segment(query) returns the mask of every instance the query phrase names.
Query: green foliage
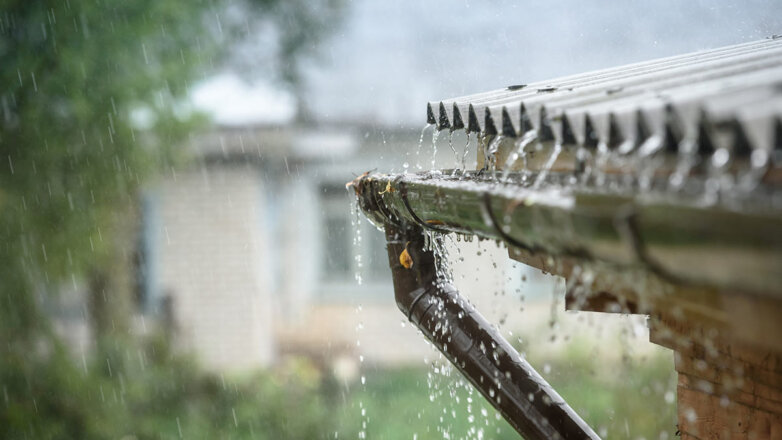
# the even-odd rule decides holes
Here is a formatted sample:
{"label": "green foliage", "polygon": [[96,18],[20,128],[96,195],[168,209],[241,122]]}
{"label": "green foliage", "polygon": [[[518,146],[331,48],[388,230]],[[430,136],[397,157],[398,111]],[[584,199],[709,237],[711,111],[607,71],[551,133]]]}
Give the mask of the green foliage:
{"label": "green foliage", "polygon": [[305,59],[318,59],[318,42],[331,31],[338,28],[342,18],[345,0],[246,0],[242,5],[252,12],[248,15],[227,14],[224,18],[225,23],[232,29],[234,38],[247,35],[250,28],[270,25],[277,31],[272,38],[262,39],[260,43],[269,52],[259,53],[257,40],[251,42],[250,46],[240,45],[232,55],[231,62],[246,73],[256,75],[261,72],[290,86],[293,92],[298,92],[297,88],[301,86],[300,63]]}
{"label": "green foliage", "polygon": [[[133,367],[149,348],[129,337],[131,274],[139,188],[158,173],[171,169],[182,155],[177,146],[205,125],[204,119],[188,110],[184,97],[193,83],[230,62],[236,41],[264,25],[273,30],[281,45],[268,56],[275,77],[294,83],[298,57],[310,53],[324,30],[319,21],[332,18],[339,3],[332,0],[313,1],[311,7],[329,12],[320,16],[302,15],[283,0],[193,1],[153,0],[123,1],[97,0],[42,1],[0,0],[0,165],[0,438],[115,438],[127,433],[140,438],[179,438],[179,428],[200,437],[229,438],[255,426],[256,434],[283,432],[273,424],[286,420],[274,412],[296,406],[304,419],[290,426],[302,438],[311,438],[313,424],[321,415],[317,402],[309,403],[309,387],[292,396],[285,395],[286,388],[300,389],[271,376],[250,379],[228,390],[174,356],[150,356],[144,368]],[[41,305],[65,283],[74,284],[86,280],[91,292],[89,315],[98,340],[95,352],[81,363],[71,357],[55,336]],[[231,406],[246,422],[228,433],[222,427],[234,424],[233,414],[224,413]]]}
{"label": "green foliage", "polygon": [[[80,2],[4,2],[0,31],[0,82],[5,85],[0,122],[0,155],[5,163],[0,172],[0,276],[14,273],[13,283],[5,283],[1,290],[7,305],[4,315],[14,316],[2,335],[34,327],[42,321],[29,304],[34,291],[48,290],[58,281],[100,266],[117,243],[112,240],[116,218],[128,212],[117,208],[133,204],[137,187],[150,173],[170,165],[175,146],[197,121],[177,116],[171,109],[215,50],[215,46],[201,47],[191,44],[204,27],[197,24],[207,3],[183,9],[174,2],[147,1],[131,2],[88,1]],[[142,136],[130,113],[142,109],[149,113],[152,125]]]}
{"label": "green foliage", "polygon": [[[517,439],[518,435],[453,368],[440,366],[435,369],[380,370],[368,374],[365,390],[359,386],[345,395],[346,404],[340,409],[340,438],[354,438],[362,429],[362,423],[367,419],[366,438],[377,439],[420,439],[443,438],[446,431],[451,439]],[[546,364],[551,373],[544,375],[551,384],[580,415],[604,438],[660,438],[661,432],[667,432],[669,438],[674,438],[676,416],[675,405],[665,401],[665,392],[674,390],[676,376],[669,356],[652,357],[641,363],[605,363],[574,350],[561,357],[531,360],[532,364],[542,371]],[[366,409],[366,417],[362,417],[361,409]],[[610,370],[598,375],[602,369]]]}
{"label": "green foliage", "polygon": [[573,341],[570,351],[561,359],[530,359],[535,366],[549,365],[550,373],[544,376],[552,385],[585,420],[605,438],[660,438],[660,433],[667,432],[670,439],[676,431],[676,407],[670,399],[675,395],[677,377],[670,353],[645,356],[639,359],[624,357],[620,360],[601,363],[600,359],[578,350],[579,344]]}
{"label": "green foliage", "polygon": [[[340,3],[330,0],[305,5],[293,1],[303,12],[280,0],[251,0],[226,4],[203,0],[186,2],[147,0],[128,2],[98,1],[40,2],[4,0],[0,9],[0,84],[4,84],[0,100],[0,226],[0,277],[6,281],[3,295],[15,320],[8,328],[35,325],[29,300],[31,290],[92,268],[117,247],[110,234],[118,215],[117,207],[134,204],[138,186],[149,176],[171,167],[177,154],[176,146],[204,121],[183,109],[182,100],[193,81],[203,77],[230,54],[236,37],[251,30],[249,22],[276,27],[280,48],[270,56],[283,79],[295,82],[298,56],[311,52],[325,29],[321,21],[333,19]],[[254,12],[237,15],[236,9]]]}
{"label": "green foliage", "polygon": [[[487,438],[498,439],[517,439],[517,434],[454,369],[438,363],[436,369],[409,368],[369,371],[365,385],[358,383],[327,388],[318,371],[305,361],[290,362],[275,372],[260,373],[235,380],[201,374],[190,359],[172,357],[165,343],[158,341],[135,351],[117,351],[83,370],[72,367],[66,362],[56,367],[52,362],[36,373],[47,377],[47,386],[58,392],[41,401],[12,401],[9,408],[0,412],[0,438],[113,438],[168,439],[185,438],[311,439],[328,438],[356,438],[361,430],[371,439],[417,439],[443,438],[445,432],[453,439]],[[675,387],[675,377],[669,357],[652,357],[640,363],[602,363],[575,350],[562,357],[532,361],[539,369],[546,365],[550,368],[549,381],[587,422],[607,438],[658,438],[664,430],[671,438],[675,429],[675,406],[665,401],[664,394]],[[4,385],[26,387],[26,383],[1,376]],[[605,374],[597,374],[601,367],[610,370]]]}
{"label": "green foliage", "polygon": [[[49,321],[40,306],[46,296],[56,293],[61,282],[102,272],[107,279],[116,268],[114,255],[128,252],[124,217],[131,216],[137,188],[145,177],[171,163],[175,146],[196,120],[178,117],[171,109],[217,46],[197,48],[190,43],[205,27],[199,24],[207,2],[183,8],[173,2],[145,1],[120,3],[100,0],[61,2],[3,1],[0,23],[0,81],[4,86],[0,101],[0,227],[0,380],[5,405],[0,406],[0,430],[6,430],[2,438],[87,438],[91,434],[90,419],[99,379],[78,369],[49,329]],[[140,108],[149,112],[152,125],[142,135],[130,116]],[[105,321],[114,323],[129,311],[117,307]],[[107,296],[118,298],[121,291],[109,289]],[[101,418],[107,424],[111,417]]]}
{"label": "green foliage", "polygon": [[[84,368],[77,368],[61,352],[49,362],[0,363],[0,379],[5,395],[13,398],[0,403],[0,439],[93,439],[116,438],[135,439],[232,438],[278,439],[283,438],[315,439],[332,430],[326,408],[322,401],[318,374],[305,361],[287,365],[284,372],[268,372],[237,379],[228,379],[201,373],[191,359],[172,357],[163,343],[157,342],[132,351],[122,349]],[[27,380],[19,370],[26,370],[36,380]]]}
{"label": "green foliage", "polygon": [[[347,402],[340,410],[340,438],[356,438],[366,420],[366,438],[373,439],[495,438],[500,439],[517,439],[518,435],[476,391],[453,368],[439,366],[436,371],[417,368],[373,371],[366,376],[367,383],[365,389],[358,385],[348,394]],[[366,418],[361,415],[362,409],[366,412]]]}

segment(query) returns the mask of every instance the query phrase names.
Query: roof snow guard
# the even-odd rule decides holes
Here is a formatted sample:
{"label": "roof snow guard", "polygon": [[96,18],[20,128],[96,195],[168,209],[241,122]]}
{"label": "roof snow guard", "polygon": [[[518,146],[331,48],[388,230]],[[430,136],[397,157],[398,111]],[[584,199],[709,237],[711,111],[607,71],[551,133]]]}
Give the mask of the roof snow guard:
{"label": "roof snow guard", "polygon": [[768,151],[782,148],[782,38],[775,36],[764,40],[590,72],[537,83],[515,85],[499,90],[435,102],[427,103],[427,121],[440,129],[465,129],[469,132],[518,138],[535,129],[539,141],[553,141],[562,145],[595,146],[601,143],[610,147],[626,143],[638,146],[655,134],[668,141],[669,149],[688,139],[694,140],[703,149],[726,147],[742,156],[758,148]]}

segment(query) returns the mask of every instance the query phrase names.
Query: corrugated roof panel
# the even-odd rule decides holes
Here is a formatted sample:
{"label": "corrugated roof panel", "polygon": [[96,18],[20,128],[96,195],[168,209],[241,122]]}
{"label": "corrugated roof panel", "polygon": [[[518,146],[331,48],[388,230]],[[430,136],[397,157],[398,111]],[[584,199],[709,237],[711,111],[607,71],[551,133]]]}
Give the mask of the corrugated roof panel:
{"label": "corrugated roof panel", "polygon": [[633,140],[638,143],[653,135],[675,140],[705,138],[704,132],[729,130],[733,134],[728,137],[716,134],[712,137],[750,143],[746,148],[761,148],[768,151],[778,147],[775,129],[782,114],[782,39],[772,38],[758,41],[591,72],[450,99],[427,103],[427,120],[441,129],[465,129],[470,132],[519,138],[531,130],[537,130],[539,140],[582,145],[599,142],[615,147],[623,142]]}

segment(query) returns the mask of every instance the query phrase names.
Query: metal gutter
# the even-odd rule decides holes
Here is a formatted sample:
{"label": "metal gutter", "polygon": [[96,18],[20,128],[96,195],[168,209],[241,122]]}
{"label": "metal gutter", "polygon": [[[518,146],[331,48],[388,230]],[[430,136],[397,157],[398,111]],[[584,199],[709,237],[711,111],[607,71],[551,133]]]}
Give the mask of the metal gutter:
{"label": "metal gutter", "polygon": [[509,181],[504,183],[485,173],[450,174],[427,173],[415,175],[370,174],[359,178],[353,184],[364,212],[379,225],[402,222],[444,233],[454,232],[504,241],[511,247],[555,257],[570,257],[607,264],[619,273],[641,269],[664,279],[700,286],[778,296],[779,275],[782,267],[782,212],[762,200],[733,207],[719,204],[705,206],[696,198],[611,193],[559,187],[534,188]]}

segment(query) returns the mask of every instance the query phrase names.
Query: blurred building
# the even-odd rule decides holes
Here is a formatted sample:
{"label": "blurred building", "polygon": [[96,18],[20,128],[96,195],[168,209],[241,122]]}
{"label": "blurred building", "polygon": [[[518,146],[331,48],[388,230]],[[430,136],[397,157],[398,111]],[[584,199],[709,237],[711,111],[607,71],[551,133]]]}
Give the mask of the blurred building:
{"label": "blurred building", "polygon": [[[191,143],[197,164],[184,171],[175,171],[146,192],[142,238],[141,307],[147,314],[170,315],[178,347],[194,353],[209,369],[238,371],[270,365],[287,355],[304,355],[349,375],[361,358],[365,363],[388,366],[421,362],[432,351],[412,326],[403,326],[404,318],[395,306],[383,234],[352,208],[352,197],[344,184],[362,172],[379,166],[390,170],[416,154],[419,134],[405,130],[376,130],[359,126],[329,127],[264,126],[260,127],[222,128]],[[482,274],[479,284],[469,289],[477,298],[494,298],[513,281],[518,282],[520,271],[510,282],[502,269]],[[511,265],[504,250],[496,249],[498,263]],[[460,264],[469,265],[479,256],[467,253]],[[431,159],[417,157],[417,162],[431,164]],[[506,298],[518,307],[518,298]]]}
{"label": "blurred building", "polygon": [[[360,303],[366,318],[365,327],[382,326],[398,330],[400,317],[393,302],[382,234],[351,210],[351,199],[344,185],[355,173],[368,168],[361,158],[377,156],[380,145],[354,127],[324,129],[281,126],[222,128],[191,143],[197,165],[185,171],[176,171],[148,190],[144,203],[142,308],[149,313],[169,307],[177,342],[183,349],[195,352],[205,365],[216,369],[241,370],[270,364],[286,354],[302,354],[331,363],[342,357],[356,358],[358,340],[373,334],[369,328],[362,334],[356,310]],[[409,337],[394,341],[398,332],[385,331],[383,349],[367,342],[362,349],[368,361],[394,362],[419,356],[423,343]]]}
{"label": "blurred building", "polygon": [[[137,257],[138,297],[137,330],[142,333],[159,327],[168,328],[179,352],[192,354],[211,371],[241,372],[271,366],[290,356],[306,356],[345,380],[357,379],[361,366],[384,367],[423,365],[439,356],[398,310],[394,300],[383,234],[355,211],[345,183],[365,171],[376,169],[398,171],[408,161],[410,172],[432,166],[431,147],[419,148],[419,131],[379,129],[357,125],[332,126],[328,128],[285,126],[223,127],[191,141],[188,147],[195,156],[189,167],[173,170],[145,190]],[[449,244],[450,259],[455,284],[490,321],[505,328],[510,341],[532,350],[557,353],[566,348],[570,335],[597,343],[629,329],[643,337],[645,326],[613,315],[594,320],[588,313],[568,314],[563,313],[564,282],[509,259],[505,247],[477,241]],[[49,307],[54,325],[77,357],[88,358],[92,345],[88,314],[87,287],[75,279]],[[464,136],[453,139],[459,159],[451,152],[445,133],[440,138],[435,167],[451,168],[463,156]],[[613,350],[604,355],[617,356],[623,352]],[[474,144],[467,166],[475,157]],[[432,142],[429,130],[424,142]]]}

